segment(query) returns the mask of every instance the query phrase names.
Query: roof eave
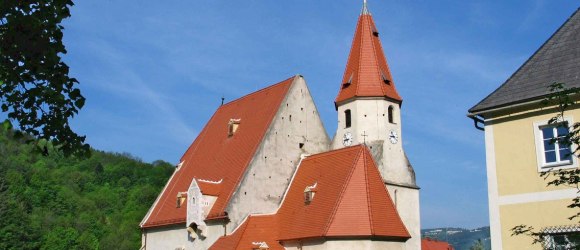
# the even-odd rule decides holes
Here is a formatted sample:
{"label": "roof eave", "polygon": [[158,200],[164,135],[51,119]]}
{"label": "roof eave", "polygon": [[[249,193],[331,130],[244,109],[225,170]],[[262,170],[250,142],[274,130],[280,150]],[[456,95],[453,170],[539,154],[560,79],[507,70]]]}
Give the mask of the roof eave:
{"label": "roof eave", "polygon": [[398,99],[387,96],[355,96],[357,95],[341,100],[337,99],[335,101],[335,107],[337,110],[337,107],[346,103],[348,103],[358,99],[367,100],[375,100],[377,99],[390,101],[399,104],[399,106],[402,106],[403,101],[402,99]]}
{"label": "roof eave", "polygon": [[316,236],[298,237],[294,238],[278,239],[282,242],[287,241],[314,240],[315,239],[332,240],[355,239],[367,239],[375,241],[393,241],[404,242],[413,237],[410,236],[403,236],[381,235],[334,235],[330,236],[326,235]]}
{"label": "roof eave", "polygon": [[162,221],[150,223],[148,223],[141,225],[141,228],[146,229],[164,227],[171,226],[180,224],[184,224],[186,223],[186,219],[185,218],[181,218],[179,219],[173,219]]}
{"label": "roof eave", "polygon": [[477,109],[471,108],[468,112],[467,117],[472,118],[478,116],[485,118],[486,114],[498,112],[505,111],[516,108],[519,108],[531,105],[535,105],[540,103],[544,100],[547,95],[542,95],[544,96],[540,96],[516,102],[513,102],[500,105],[493,106],[481,109]]}

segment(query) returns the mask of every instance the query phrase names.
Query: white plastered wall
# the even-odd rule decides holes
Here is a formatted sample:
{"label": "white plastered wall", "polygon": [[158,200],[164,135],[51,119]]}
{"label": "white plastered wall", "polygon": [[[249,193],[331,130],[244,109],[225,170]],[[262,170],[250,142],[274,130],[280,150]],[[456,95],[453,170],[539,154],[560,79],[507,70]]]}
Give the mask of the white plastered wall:
{"label": "white plastered wall", "polygon": [[223,235],[224,230],[222,225],[208,225],[208,237],[203,240],[198,238],[194,239],[191,237],[186,229],[185,223],[182,224],[155,228],[145,229],[142,236],[142,242],[145,250],[154,250],[177,249],[183,248],[188,250],[193,249],[208,249],[219,237]]}
{"label": "white plastered wall", "polygon": [[[231,221],[227,226],[228,235],[250,214],[268,214],[275,213],[279,206],[302,154],[315,154],[328,150],[330,141],[318,113],[305,81],[302,77],[298,75],[295,79],[265,135],[265,136],[243,177],[226,210]],[[304,144],[300,148],[300,143]]]}
{"label": "white plastered wall", "polygon": [[390,185],[386,185],[391,197],[404,224],[411,236],[411,239],[407,240],[406,245],[407,249],[421,249],[420,216],[419,190],[413,188]]}
{"label": "white plastered wall", "polygon": [[[338,120],[337,133],[333,139],[332,146],[333,149],[343,148],[343,136],[346,132],[350,132],[353,137],[353,145],[365,143],[370,146],[376,145],[382,148],[382,155],[374,155],[381,174],[386,182],[404,185],[415,186],[414,172],[408,166],[409,164],[403,150],[403,137],[401,129],[401,124],[400,108],[398,104],[382,99],[358,99],[342,104],[338,108]],[[346,128],[345,116],[344,114],[347,109],[351,110],[351,128]],[[389,137],[391,131],[395,132],[398,137],[398,141],[392,144]],[[393,123],[388,122],[388,108],[393,107]]]}
{"label": "white plastered wall", "polygon": [[[351,132],[353,136],[353,145],[363,143],[365,140],[362,136],[363,132],[366,134],[366,141],[373,140],[388,140],[388,131],[393,130],[397,132],[399,136],[399,141],[401,141],[401,135],[400,108],[398,104],[383,99],[371,98],[367,99],[357,99],[343,103],[338,106],[338,123],[336,136],[333,140],[333,149],[343,148],[342,137],[345,132]],[[346,129],[344,110],[351,109],[351,127]],[[388,123],[388,107],[392,105],[394,112],[394,123]]]}

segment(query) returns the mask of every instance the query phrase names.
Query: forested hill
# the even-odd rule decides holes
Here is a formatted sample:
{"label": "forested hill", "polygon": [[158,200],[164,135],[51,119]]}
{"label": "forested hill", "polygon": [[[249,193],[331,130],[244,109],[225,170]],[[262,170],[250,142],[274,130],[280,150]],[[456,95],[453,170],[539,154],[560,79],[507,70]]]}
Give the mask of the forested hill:
{"label": "forested hill", "polygon": [[49,151],[46,157],[31,143],[25,143],[26,138],[15,139],[14,132],[0,127],[0,249],[140,249],[140,233],[139,224],[174,169],[171,164],[161,161],[148,164],[125,154],[108,153],[92,150],[92,156],[87,159],[65,158],[56,152]]}
{"label": "forested hill", "polygon": [[[428,237],[434,239],[445,241],[449,243],[457,250],[483,249],[487,250],[491,249],[490,232],[490,227],[482,227],[474,229],[456,228],[444,228],[422,229],[421,231],[422,237]],[[481,241],[481,248],[476,248],[478,241]]]}

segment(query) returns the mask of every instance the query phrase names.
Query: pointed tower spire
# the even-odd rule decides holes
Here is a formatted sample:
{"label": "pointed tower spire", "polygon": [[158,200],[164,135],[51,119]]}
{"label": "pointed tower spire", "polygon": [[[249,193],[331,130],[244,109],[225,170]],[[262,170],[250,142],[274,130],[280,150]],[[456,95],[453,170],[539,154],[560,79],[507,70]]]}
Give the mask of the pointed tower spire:
{"label": "pointed tower spire", "polygon": [[367,7],[366,0],[363,3],[363,8],[358,20],[357,26],[351,48],[339,93],[335,100],[335,105],[339,105],[342,102],[357,97],[383,97],[389,100],[401,103],[402,99],[397,92],[382,47],[379,37],[379,33],[375,26],[373,19]]}
{"label": "pointed tower spire", "polygon": [[367,0],[363,0],[363,7],[361,13],[361,15],[370,15],[370,12],[368,11],[367,4]]}

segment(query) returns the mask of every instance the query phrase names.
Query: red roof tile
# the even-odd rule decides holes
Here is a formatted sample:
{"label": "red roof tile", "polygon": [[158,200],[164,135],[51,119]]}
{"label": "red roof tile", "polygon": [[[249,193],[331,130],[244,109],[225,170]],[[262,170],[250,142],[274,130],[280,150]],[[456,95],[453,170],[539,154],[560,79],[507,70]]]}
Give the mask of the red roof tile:
{"label": "red roof tile", "polygon": [[454,250],[453,246],[451,246],[448,242],[440,241],[433,239],[427,238],[423,238],[421,241],[421,246],[422,250]]}
{"label": "red roof tile", "polygon": [[199,181],[197,183],[199,187],[202,193],[202,194],[206,195],[215,196],[219,196],[221,191],[222,185],[222,183],[210,183],[197,180]]}
{"label": "red roof tile", "polygon": [[[295,76],[284,81],[220,106],[181,159],[183,163],[180,169],[176,171],[158,200],[154,205],[149,216],[144,222],[142,227],[152,227],[186,222],[186,207],[176,208],[176,201],[177,193],[187,191],[193,178],[218,182],[222,182],[217,184],[198,182],[203,193],[218,197],[208,215],[208,219],[223,217],[227,205],[263,137],[280,106]],[[241,119],[239,127],[233,136],[228,136],[228,123],[231,119]]]}
{"label": "red roof tile", "polygon": [[220,237],[208,250],[230,250],[228,249],[250,250],[257,247],[262,243],[266,243],[270,250],[283,250],[284,248],[278,243],[277,226],[275,215],[251,215],[230,235]]}
{"label": "red roof tile", "polygon": [[336,104],[354,97],[383,97],[402,102],[402,99],[397,92],[381,44],[378,33],[371,15],[367,12],[363,12],[359,18],[352,45],[340,90],[335,100]]}
{"label": "red roof tile", "polygon": [[[277,241],[317,238],[323,237],[328,238],[360,237],[379,238],[404,241],[410,237],[397,212],[368,149],[363,145],[359,145],[306,157],[301,163],[294,177],[282,204],[277,213],[273,215],[252,215],[229,236],[222,237],[209,249],[252,249],[254,242],[266,242],[271,249],[283,249]],[[307,206],[304,199],[304,192],[307,186],[316,191],[313,199]]]}
{"label": "red roof tile", "polygon": [[[394,206],[377,168],[366,146],[360,145],[310,156],[303,160],[293,180],[286,196],[277,214],[280,228],[280,240],[288,240],[324,237],[385,237],[406,240],[410,237]],[[304,201],[304,189],[316,183],[316,193],[311,203],[306,205]]]}

